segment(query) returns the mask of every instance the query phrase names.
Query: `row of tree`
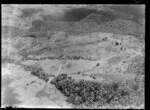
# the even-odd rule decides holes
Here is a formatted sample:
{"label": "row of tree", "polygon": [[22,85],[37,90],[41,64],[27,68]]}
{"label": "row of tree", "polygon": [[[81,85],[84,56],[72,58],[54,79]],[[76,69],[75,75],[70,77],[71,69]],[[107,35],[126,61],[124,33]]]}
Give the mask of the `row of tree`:
{"label": "row of tree", "polygon": [[71,55],[73,56],[69,55],[71,56],[68,55],[64,56],[66,55],[61,55],[58,57],[48,57],[48,58],[53,60],[56,59],[62,60],[66,59],[73,60],[81,60],[79,59],[89,60],[91,58],[86,58],[82,56],[77,56]]}

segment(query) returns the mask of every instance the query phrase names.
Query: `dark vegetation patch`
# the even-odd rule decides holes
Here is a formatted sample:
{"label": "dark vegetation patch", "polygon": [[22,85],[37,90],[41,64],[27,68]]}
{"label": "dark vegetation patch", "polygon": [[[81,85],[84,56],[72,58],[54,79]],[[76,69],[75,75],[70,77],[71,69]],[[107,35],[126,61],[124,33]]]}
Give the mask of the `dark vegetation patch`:
{"label": "dark vegetation patch", "polygon": [[34,70],[30,73],[33,75],[38,77],[38,78],[43,80],[47,82],[49,80],[49,76],[45,73],[42,71],[38,70]]}
{"label": "dark vegetation patch", "polygon": [[[141,94],[145,93],[143,92],[144,86],[139,86],[144,84],[143,79],[142,77],[138,78],[137,79],[136,77],[137,81],[133,80],[134,83],[131,82],[130,84],[126,83],[129,81],[120,82],[108,83],[103,83],[88,81],[82,80],[76,81],[76,80],[72,78],[67,76],[67,74],[61,74],[55,78],[50,82],[55,85],[57,89],[67,97],[67,102],[77,107],[77,106],[81,106],[83,105],[87,107],[93,106],[94,107],[101,107],[105,105],[119,105],[126,106],[134,104],[138,106],[137,103],[139,104],[139,101],[143,100],[144,97]],[[139,100],[134,101],[137,97]],[[141,104],[144,103],[143,101]]]}
{"label": "dark vegetation patch", "polygon": [[27,71],[31,71],[31,75],[35,76],[42,80],[46,82],[49,80],[49,75],[42,70],[42,68],[40,68],[33,66],[26,66],[23,68]]}

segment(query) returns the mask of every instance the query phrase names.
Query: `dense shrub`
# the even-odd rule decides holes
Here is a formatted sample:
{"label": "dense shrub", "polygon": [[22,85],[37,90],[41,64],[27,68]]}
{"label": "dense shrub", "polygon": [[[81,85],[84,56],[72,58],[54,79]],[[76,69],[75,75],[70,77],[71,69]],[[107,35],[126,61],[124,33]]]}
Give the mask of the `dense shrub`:
{"label": "dense shrub", "polygon": [[[88,81],[83,80],[77,81],[76,81],[70,77],[69,77],[65,74],[61,74],[55,78],[50,82],[55,85],[58,90],[64,94],[67,98],[67,102],[72,104],[75,106],[79,106],[83,105],[87,107],[95,106],[95,105],[100,107],[106,105],[115,105],[128,106],[133,104],[134,103],[136,105],[141,104],[144,102],[142,101],[144,97],[142,95],[144,92],[140,90],[141,88],[140,84],[141,85],[143,84],[142,77],[141,79],[139,75],[135,80],[132,81],[116,82],[110,84]],[[139,104],[136,104],[137,103]]]}
{"label": "dense shrub", "polygon": [[31,73],[32,75],[36,76],[40,79],[45,81],[46,83],[49,79],[48,74],[47,74],[42,71],[38,69],[34,69],[36,70],[32,70]]}

